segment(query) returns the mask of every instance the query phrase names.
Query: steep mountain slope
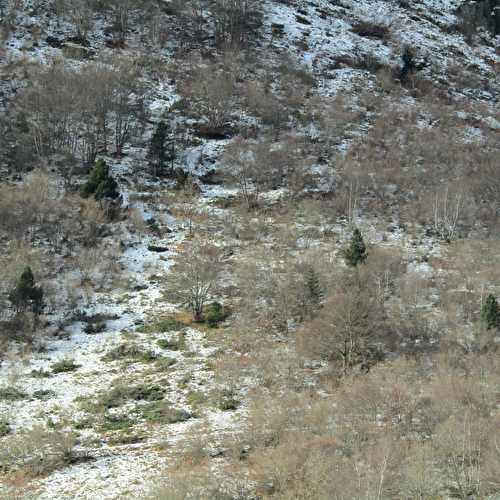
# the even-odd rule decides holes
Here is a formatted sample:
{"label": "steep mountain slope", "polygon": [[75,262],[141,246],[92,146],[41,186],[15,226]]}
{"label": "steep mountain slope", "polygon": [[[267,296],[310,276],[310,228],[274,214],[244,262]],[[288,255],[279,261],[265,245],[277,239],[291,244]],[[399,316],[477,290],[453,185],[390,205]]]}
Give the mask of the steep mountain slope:
{"label": "steep mountain slope", "polygon": [[[273,458],[234,479],[228,471],[258,447],[254,396],[260,389],[279,399],[288,388],[300,395],[299,409],[324,403],[341,412],[342,404],[330,401],[339,386],[325,381],[332,360],[299,350],[304,327],[321,330],[321,323],[312,323],[302,294],[298,315],[286,291],[295,290],[307,263],[320,265],[323,289],[333,291],[346,267],[342,256],[354,225],[360,227],[373,257],[383,264],[367,273],[370,290],[383,297],[385,314],[393,320],[377,354],[388,362],[424,351],[423,366],[438,366],[431,357],[445,333],[459,327],[444,320],[455,313],[446,307],[453,293],[463,294],[464,346],[473,345],[478,296],[500,291],[495,265],[500,196],[498,187],[499,69],[498,2],[457,0],[290,0],[257,2],[262,22],[252,26],[243,46],[222,49],[217,43],[216,2],[153,2],[130,4],[126,25],[117,29],[116,7],[88,12],[79,1],[68,10],[49,0],[2,3],[3,44],[0,50],[2,216],[0,245],[6,277],[2,286],[0,380],[0,420],[8,429],[0,439],[0,496],[18,498],[140,498],[149,494],[164,474],[168,490],[177,464],[205,465],[231,498],[259,498],[279,491],[279,470],[271,479],[259,477],[258,468],[272,470]],[[210,240],[222,253],[219,286],[209,295],[235,314],[217,328],[194,322],[185,307],[166,291],[180,257],[198,237]],[[38,272],[49,303],[34,327],[8,333],[15,315],[7,295],[21,268],[29,264]],[[96,157],[105,159],[120,191],[119,203],[82,200],[79,192]],[[91,102],[107,82],[92,77],[92,69],[119,71],[131,62],[134,84],[122,92],[128,69],[118,74],[118,98],[101,121],[94,119],[105,104]],[[151,139],[162,121],[167,122],[173,151],[169,173],[158,176],[152,167]],[[458,233],[469,245],[485,245],[473,265],[457,261],[465,248],[452,246]],[[247,446],[230,442],[242,431],[256,440]],[[42,203],[49,207],[25,224],[24,220]],[[260,417],[271,427],[276,421],[262,407]],[[369,352],[358,365],[360,373],[373,361]],[[426,328],[414,328],[408,306]],[[81,95],[89,110],[70,106]],[[398,497],[389,487],[376,498]],[[278,416],[289,433],[296,424]],[[193,498],[217,498],[208,489]],[[158,498],[189,498],[182,496],[160,492]],[[323,435],[325,453],[335,444]],[[237,169],[247,159],[254,170]],[[468,265],[475,276],[462,278]],[[103,128],[105,139],[91,135]],[[342,308],[339,298],[330,308]],[[94,148],[91,162],[84,157]]]}

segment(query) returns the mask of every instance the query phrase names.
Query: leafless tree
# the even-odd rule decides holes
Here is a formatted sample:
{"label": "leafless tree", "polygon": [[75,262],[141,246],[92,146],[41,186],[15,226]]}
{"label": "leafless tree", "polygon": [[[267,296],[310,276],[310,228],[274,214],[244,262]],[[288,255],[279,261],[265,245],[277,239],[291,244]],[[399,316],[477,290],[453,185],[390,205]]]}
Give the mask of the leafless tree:
{"label": "leafless tree", "polygon": [[257,162],[255,155],[254,146],[241,139],[237,139],[225,151],[223,162],[226,168],[227,175],[236,182],[247,209],[253,208],[257,206],[262,185],[262,183],[265,179],[265,172],[263,172],[263,165]]}
{"label": "leafless tree", "polygon": [[178,256],[172,274],[167,277],[166,289],[168,296],[180,304],[188,307],[192,313],[194,321],[202,321],[205,304],[216,291],[219,277],[222,269],[221,252],[217,247],[206,242],[197,239],[187,242],[187,248]]}
{"label": "leafless tree", "polygon": [[340,360],[344,376],[356,365],[365,361],[375,340],[380,323],[380,312],[377,305],[365,291],[356,286],[345,290],[339,289],[326,299],[324,306],[317,318],[310,323],[304,325],[300,335],[300,342],[305,353],[332,361]]}

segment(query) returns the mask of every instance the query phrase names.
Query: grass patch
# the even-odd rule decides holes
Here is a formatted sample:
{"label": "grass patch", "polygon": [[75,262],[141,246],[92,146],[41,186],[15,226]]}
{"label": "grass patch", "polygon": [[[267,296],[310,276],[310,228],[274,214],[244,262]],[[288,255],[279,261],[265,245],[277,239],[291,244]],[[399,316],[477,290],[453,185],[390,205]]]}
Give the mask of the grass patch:
{"label": "grass patch", "polygon": [[51,372],[47,371],[42,368],[41,368],[37,370],[33,369],[31,372],[31,377],[40,379],[45,378],[49,378],[52,376]]}
{"label": "grass patch", "polygon": [[189,391],[186,397],[188,402],[193,409],[197,409],[205,403],[206,403],[208,399],[206,395],[206,394],[201,391],[197,391],[193,390]]}
{"label": "grass patch", "polygon": [[164,389],[157,385],[150,385],[145,383],[134,386],[132,386],[120,383],[114,386],[108,391],[101,394],[98,399],[97,408],[103,410],[105,409],[118,407],[129,401],[157,401],[163,399],[164,395]]}
{"label": "grass patch", "polygon": [[88,429],[92,428],[94,423],[94,419],[90,417],[85,417],[75,422],[74,421],[73,426],[75,430],[81,430]]}
{"label": "grass patch", "polygon": [[5,441],[0,448],[0,472],[7,473],[20,473],[25,478],[33,478],[45,476],[55,470],[76,461],[73,449],[76,441],[75,436],[71,433],[60,431],[56,431],[37,426],[25,431],[5,437]]}
{"label": "grass patch", "polygon": [[154,361],[158,359],[158,355],[154,351],[150,350],[146,350],[137,345],[124,343],[111,350],[103,356],[102,361],[114,361],[122,359],[126,359],[131,360],[138,362],[145,362],[145,363]]}
{"label": "grass patch", "polygon": [[186,338],[186,331],[180,331],[176,339],[160,339],[156,342],[158,346],[163,349],[176,351],[181,350],[185,348]]}
{"label": "grass patch", "polygon": [[137,332],[142,333],[164,333],[183,330],[187,325],[174,316],[170,316],[164,317],[158,319],[153,322],[145,324],[137,329]]}
{"label": "grass patch", "polygon": [[186,373],[178,382],[178,387],[181,389],[187,389],[189,382],[193,381],[193,377],[191,373]]}
{"label": "grass patch", "polygon": [[134,422],[131,418],[126,415],[105,415],[104,421],[100,427],[100,431],[115,431],[128,429],[133,426]]}
{"label": "grass patch", "polygon": [[183,422],[189,420],[193,416],[188,412],[181,409],[177,409],[172,407],[170,402],[166,401],[158,401],[145,405],[141,410],[142,415],[145,420],[151,423],[160,424],[171,424],[179,422]]}
{"label": "grass patch", "polygon": [[147,437],[143,434],[137,433],[133,433],[129,431],[122,431],[107,437],[106,441],[109,446],[114,446],[130,444],[135,444],[144,441]]}
{"label": "grass patch", "polygon": [[51,365],[52,372],[55,374],[62,373],[66,373],[76,371],[80,366],[73,361],[75,360],[69,359],[63,359]]}
{"label": "grass patch", "polygon": [[162,356],[157,359],[155,364],[158,371],[165,371],[177,363],[177,361],[175,358],[167,357]]}
{"label": "grass patch", "polygon": [[13,401],[25,399],[29,396],[24,392],[14,387],[3,387],[1,388],[0,389],[0,400]]}
{"label": "grass patch", "polygon": [[203,320],[198,322],[194,321],[192,314],[189,310],[182,310],[171,315],[171,318],[185,327],[189,327],[205,333],[212,332],[219,327],[221,323],[225,321],[230,316],[230,311],[228,307],[223,306],[216,302],[208,304],[204,307],[203,316]]}

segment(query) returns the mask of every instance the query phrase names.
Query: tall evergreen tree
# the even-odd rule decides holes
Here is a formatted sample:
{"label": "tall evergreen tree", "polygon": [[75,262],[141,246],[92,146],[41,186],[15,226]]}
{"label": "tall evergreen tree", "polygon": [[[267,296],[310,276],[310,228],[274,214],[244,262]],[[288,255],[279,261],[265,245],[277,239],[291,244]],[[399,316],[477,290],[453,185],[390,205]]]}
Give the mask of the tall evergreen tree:
{"label": "tall evergreen tree", "polygon": [[305,273],[305,284],[307,297],[307,301],[312,305],[316,307],[320,305],[323,298],[323,291],[320,280],[318,274],[312,266],[308,266]]}
{"label": "tall evergreen tree", "polygon": [[500,326],[500,309],[497,301],[495,297],[491,294],[489,294],[486,299],[482,307],[481,312],[481,318],[486,325],[487,329],[495,328]]}
{"label": "tall evergreen tree", "polygon": [[158,125],[152,137],[148,154],[153,170],[154,175],[159,175],[165,167],[165,164],[167,160],[167,148],[168,126],[163,120]]}
{"label": "tall evergreen tree", "polygon": [[161,175],[165,170],[168,162],[170,162],[170,174],[173,170],[173,162],[175,159],[175,141],[171,134],[169,127],[165,121],[161,121],[158,125],[152,137],[148,153],[148,157],[152,166],[154,175]]}
{"label": "tall evergreen tree", "polygon": [[400,81],[405,82],[410,75],[415,72],[416,66],[414,50],[410,46],[406,46],[403,50],[402,57],[403,65],[400,71]]}
{"label": "tall evergreen tree", "polygon": [[354,267],[366,260],[367,256],[366,250],[366,246],[362,237],[361,233],[357,227],[354,231],[349,247],[344,250],[343,254],[347,264],[350,266]]}
{"label": "tall evergreen tree", "polygon": [[29,308],[37,315],[40,314],[43,308],[43,292],[42,288],[36,285],[35,279],[31,269],[28,265],[24,270],[15,288],[11,292],[8,297],[13,306],[18,312],[23,311]]}
{"label": "tall evergreen tree", "polygon": [[320,307],[324,297],[323,290],[318,273],[315,270],[313,266],[309,265],[303,270],[300,300],[297,307],[299,307],[297,311],[301,320],[314,317],[314,316]]}

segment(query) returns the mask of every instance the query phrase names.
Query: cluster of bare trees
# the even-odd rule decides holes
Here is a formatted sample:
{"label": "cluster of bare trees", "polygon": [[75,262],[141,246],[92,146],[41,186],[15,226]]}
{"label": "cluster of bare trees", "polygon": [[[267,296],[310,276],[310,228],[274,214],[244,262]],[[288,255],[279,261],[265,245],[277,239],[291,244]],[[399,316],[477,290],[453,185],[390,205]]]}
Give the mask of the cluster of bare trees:
{"label": "cluster of bare trees", "polygon": [[5,234],[10,241],[19,241],[29,245],[36,240],[42,240],[56,253],[61,252],[65,246],[68,250],[74,246],[77,240],[85,247],[94,247],[98,245],[100,234],[107,221],[104,211],[95,200],[83,200],[78,196],[67,193],[45,172],[38,170],[31,173],[24,184],[18,187],[10,185],[0,186],[0,233]]}
{"label": "cluster of bare trees", "polygon": [[219,46],[231,48],[244,47],[259,26],[260,18],[261,14],[260,9],[262,2],[261,0],[213,0],[210,7],[215,30],[215,36],[216,42]]}
{"label": "cluster of bare trees", "polygon": [[94,17],[96,13],[102,13],[109,16],[111,21],[111,25],[115,38],[115,44],[118,46],[124,46],[130,26],[130,21],[134,11],[139,8],[146,9],[154,2],[147,1],[131,0],[55,0],[53,8],[56,14],[60,18],[66,18],[74,25],[77,37],[84,41],[93,27],[94,23]]}
{"label": "cluster of bare trees", "polygon": [[301,196],[305,188],[310,187],[313,183],[310,172],[310,165],[307,160],[303,158],[303,153],[298,143],[292,140],[285,140],[277,142],[267,139],[258,142],[245,140],[238,138],[226,148],[223,159],[223,163],[227,177],[238,186],[241,197],[246,208],[250,210],[259,206],[261,195],[265,190],[285,188],[291,197]]}
{"label": "cluster of bare trees", "polygon": [[119,155],[136,128],[143,111],[142,103],[143,89],[140,84],[136,68],[129,62],[121,61],[112,66],[99,63],[88,63],[78,70],[73,70],[57,64],[34,75],[32,85],[25,90],[16,102],[18,112],[23,117],[33,139],[34,148],[39,156],[46,156],[55,153],[65,153],[90,165],[94,162],[99,151],[106,152],[112,151]]}

